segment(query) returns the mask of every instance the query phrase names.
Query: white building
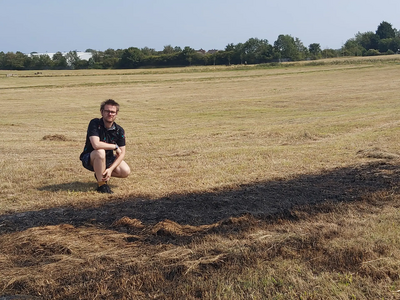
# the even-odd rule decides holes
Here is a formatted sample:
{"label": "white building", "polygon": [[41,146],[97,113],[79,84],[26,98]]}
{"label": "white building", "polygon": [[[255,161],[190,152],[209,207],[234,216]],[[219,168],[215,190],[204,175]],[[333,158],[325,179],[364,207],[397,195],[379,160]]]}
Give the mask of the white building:
{"label": "white building", "polygon": [[[90,52],[78,52],[77,50],[77,53],[78,57],[82,60],[88,60],[92,57],[92,53]],[[31,56],[37,55],[38,56],[43,55],[47,55],[52,59],[55,53],[40,53],[34,52],[28,55]],[[64,56],[70,52],[61,52],[63,56]]]}

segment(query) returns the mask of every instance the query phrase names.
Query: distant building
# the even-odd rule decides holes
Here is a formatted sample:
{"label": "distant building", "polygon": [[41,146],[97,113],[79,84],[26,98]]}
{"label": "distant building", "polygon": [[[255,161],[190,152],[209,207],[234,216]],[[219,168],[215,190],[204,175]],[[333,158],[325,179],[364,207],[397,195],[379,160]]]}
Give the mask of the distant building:
{"label": "distant building", "polygon": [[[92,53],[90,52],[78,52],[77,50],[77,53],[78,57],[82,60],[88,60],[92,57]],[[33,52],[28,55],[29,56],[34,56],[47,55],[52,59],[55,53],[43,53]],[[60,53],[64,56],[70,52],[62,52]]]}
{"label": "distant building", "polygon": [[218,52],[220,50],[213,49],[211,50],[210,50],[206,53],[209,54],[214,54]]}

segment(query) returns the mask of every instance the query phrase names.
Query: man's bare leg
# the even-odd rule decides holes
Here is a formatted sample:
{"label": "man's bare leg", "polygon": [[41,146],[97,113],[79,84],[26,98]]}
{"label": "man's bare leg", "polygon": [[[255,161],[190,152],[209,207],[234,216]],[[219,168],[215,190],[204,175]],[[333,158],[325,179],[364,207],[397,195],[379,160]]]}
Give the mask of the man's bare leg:
{"label": "man's bare leg", "polygon": [[131,172],[129,165],[124,161],[122,161],[119,166],[118,166],[113,170],[112,175],[113,177],[124,178],[128,177]]}
{"label": "man's bare leg", "polygon": [[106,168],[106,154],[105,150],[101,149],[100,150],[96,150],[92,151],[90,155],[91,163],[92,165],[98,182],[101,182],[103,177],[103,173]]}

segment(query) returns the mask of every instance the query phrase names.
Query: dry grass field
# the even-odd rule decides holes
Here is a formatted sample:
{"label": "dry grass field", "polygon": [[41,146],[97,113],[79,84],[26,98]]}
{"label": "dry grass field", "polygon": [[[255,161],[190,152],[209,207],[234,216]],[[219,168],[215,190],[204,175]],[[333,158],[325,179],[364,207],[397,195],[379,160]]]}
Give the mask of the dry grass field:
{"label": "dry grass field", "polygon": [[[345,58],[271,66],[240,66],[129,70],[44,71],[40,74],[30,71],[0,71],[0,139],[0,299],[161,299],[400,299],[400,152],[399,148],[400,80],[400,55],[372,58]],[[96,194],[93,174],[82,167],[79,160],[89,120],[100,115],[99,104],[110,97],[122,105],[116,122],[125,128],[127,136],[127,161],[133,172],[127,179],[111,179],[114,195]]]}

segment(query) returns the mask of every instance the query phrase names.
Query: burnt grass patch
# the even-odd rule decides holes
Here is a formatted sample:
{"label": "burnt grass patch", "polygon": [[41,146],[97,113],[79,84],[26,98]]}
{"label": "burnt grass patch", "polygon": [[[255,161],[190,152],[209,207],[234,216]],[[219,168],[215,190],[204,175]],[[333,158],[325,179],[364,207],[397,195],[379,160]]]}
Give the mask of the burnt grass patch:
{"label": "burnt grass patch", "polygon": [[[282,219],[295,221],[299,218],[293,211],[302,207],[312,212],[317,204],[351,202],[361,200],[374,193],[385,192],[397,194],[399,190],[400,172],[399,166],[395,163],[383,161],[377,161],[372,163],[325,171],[319,174],[302,175],[290,180],[276,180],[245,185],[235,189],[229,189],[212,192],[174,195],[153,200],[139,197],[129,197],[125,199],[114,199],[110,198],[110,202],[96,207],[83,208],[75,207],[61,207],[4,215],[0,215],[0,233],[20,231],[39,226],[67,224],[75,226],[95,225],[105,228],[113,227],[114,223],[124,217],[137,220],[139,226],[152,225],[165,220],[169,220],[182,225],[197,226],[214,224],[218,222],[229,224],[231,218],[249,215],[257,219],[272,222]],[[335,207],[318,205],[318,210],[331,210]],[[382,205],[381,201],[375,201],[375,205]],[[160,236],[169,235],[160,231]],[[240,229],[243,224],[237,225]]]}
{"label": "burnt grass patch", "polygon": [[[276,268],[283,261],[297,261],[309,268],[315,275],[330,272],[339,276],[337,280],[345,285],[351,283],[353,274],[360,277],[360,286],[369,282],[400,283],[399,268],[378,268],[368,263],[391,255],[392,249],[383,241],[368,247],[351,243],[347,245],[327,246],[328,242],[342,236],[343,230],[338,226],[306,226],[307,234],[288,234],[282,239],[248,239],[249,235],[261,230],[285,233],[302,222],[312,222],[324,215],[331,216],[345,215],[349,209],[362,215],[374,214],[388,205],[400,207],[398,198],[400,174],[399,165],[392,161],[377,161],[371,163],[326,171],[319,174],[304,175],[288,180],[276,180],[245,185],[235,190],[230,189],[197,194],[175,195],[154,200],[134,197],[116,199],[95,208],[63,207],[0,216],[0,251],[11,260],[4,266],[14,265],[9,270],[27,269],[29,276],[16,273],[5,280],[0,279],[0,295],[30,295],[44,299],[212,299],[224,292],[220,290],[221,282],[229,283],[233,290],[233,295],[245,295],[247,289],[257,293],[258,298],[268,298],[278,294],[297,300],[308,287],[293,289],[293,283],[281,273],[269,278],[258,278],[257,273],[251,282],[237,280],[243,274],[249,274],[254,268],[266,273],[266,269]],[[357,294],[360,299],[392,298],[396,296],[389,291],[385,294],[377,290],[368,289]],[[222,238],[236,242],[241,245],[236,249],[219,242]],[[48,276],[42,270],[51,270]],[[78,245],[87,242],[87,247]],[[317,296],[308,299],[323,299]]]}

